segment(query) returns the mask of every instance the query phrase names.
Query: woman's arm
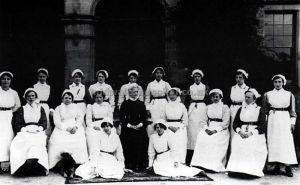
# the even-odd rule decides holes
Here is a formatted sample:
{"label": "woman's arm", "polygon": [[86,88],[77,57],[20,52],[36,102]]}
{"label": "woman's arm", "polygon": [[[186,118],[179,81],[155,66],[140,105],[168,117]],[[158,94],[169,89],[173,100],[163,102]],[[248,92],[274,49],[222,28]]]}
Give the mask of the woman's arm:
{"label": "woman's arm", "polygon": [[93,123],[92,117],[93,119],[92,110],[92,105],[90,104],[87,105],[86,114],[86,123],[87,127],[92,127],[92,121]]}
{"label": "woman's arm", "polygon": [[235,118],[233,122],[233,129],[237,134],[241,129],[242,123],[240,119],[240,116],[241,110],[243,108],[239,108],[235,116]]}
{"label": "woman's arm", "polygon": [[153,166],[154,158],[156,154],[154,147],[153,141],[153,137],[151,135],[150,138],[148,148],[148,166],[151,167]]}
{"label": "woman's arm", "polygon": [[45,111],[43,107],[41,107],[41,116],[38,122],[38,126],[43,128],[42,129],[42,130],[46,130],[47,128],[47,119]]}
{"label": "woman's arm", "polygon": [[266,116],[262,108],[260,108],[260,110],[258,118],[258,124],[257,131],[258,129],[258,134],[263,134],[267,131],[267,127]]}
{"label": "woman's arm", "polygon": [[15,112],[14,111],[13,117],[12,126],[15,133],[15,134],[21,131],[22,127],[25,127],[24,114],[23,107],[22,107],[19,109]]}

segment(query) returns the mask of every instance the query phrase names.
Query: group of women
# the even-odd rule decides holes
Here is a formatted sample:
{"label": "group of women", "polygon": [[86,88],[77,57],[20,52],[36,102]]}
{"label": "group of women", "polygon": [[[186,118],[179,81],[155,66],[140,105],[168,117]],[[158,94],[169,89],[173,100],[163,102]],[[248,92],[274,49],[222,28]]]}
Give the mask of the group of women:
{"label": "group of women", "polygon": [[[243,175],[262,177],[266,161],[268,161],[268,170],[275,174],[284,174],[289,177],[293,176],[290,165],[297,164],[296,156],[292,132],[295,127],[296,119],[294,95],[282,87],[286,84],[285,76],[278,74],[272,78],[274,89],[266,93],[263,97],[263,109],[254,102],[261,96],[256,89],[248,87],[245,82],[249,74],[241,68],[236,71],[236,85],[232,86],[230,93],[230,107],[223,103],[223,92],[219,89],[211,89],[201,82],[205,74],[199,69],[194,69],[191,75],[194,81],[188,90],[190,99],[188,110],[181,100],[181,89],[172,86],[163,79],[165,72],[162,67],[156,67],[152,72],[155,79],[149,83],[144,94],[142,87],[137,84],[139,73],[135,70],[128,71],[129,83],[122,86],[118,96],[117,108],[120,112],[120,126],[114,126],[113,115],[115,108],[115,95],[111,86],[104,81],[109,77],[107,70],[99,70],[96,74],[97,82],[88,88],[83,84],[84,74],[80,69],[75,69],[72,73],[73,83],[63,92],[61,97],[62,103],[53,110],[50,103],[51,88],[46,82],[49,75],[47,69],[41,68],[37,70],[38,82],[33,87],[26,90],[23,97],[28,102],[21,107],[18,93],[9,87],[14,74],[7,71],[0,73],[1,84],[0,93],[0,173],[10,170],[13,175],[47,175],[49,170],[55,167],[62,158],[62,153],[68,152],[79,166],[75,173],[83,178],[91,178],[99,176],[106,178],[122,178],[126,170],[140,171],[146,169],[153,169],[156,174],[167,176],[188,176],[203,175],[204,171],[209,172],[223,172],[228,171],[230,176]],[[51,128],[50,120],[53,116],[54,128]]]}

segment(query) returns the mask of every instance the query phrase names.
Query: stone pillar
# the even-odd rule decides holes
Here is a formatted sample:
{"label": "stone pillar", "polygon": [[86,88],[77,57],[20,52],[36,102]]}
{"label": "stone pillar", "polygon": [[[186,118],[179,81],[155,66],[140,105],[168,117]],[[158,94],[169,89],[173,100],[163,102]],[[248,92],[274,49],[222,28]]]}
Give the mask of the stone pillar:
{"label": "stone pillar", "polygon": [[75,15],[71,16],[66,16],[63,18],[65,33],[65,81],[64,83],[66,88],[71,82],[71,74],[74,69],[79,68],[84,72],[85,76],[85,82],[88,84],[94,81],[94,74],[95,52],[95,21],[92,16]]}

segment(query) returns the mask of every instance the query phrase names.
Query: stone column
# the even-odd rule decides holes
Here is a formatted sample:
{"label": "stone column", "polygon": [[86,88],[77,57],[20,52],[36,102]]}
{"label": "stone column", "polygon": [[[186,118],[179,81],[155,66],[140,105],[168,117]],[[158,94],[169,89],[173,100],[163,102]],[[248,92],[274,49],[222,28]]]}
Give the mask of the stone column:
{"label": "stone column", "polygon": [[74,69],[79,68],[84,72],[85,76],[85,82],[88,84],[94,81],[94,74],[95,52],[95,21],[92,16],[76,15],[66,16],[63,18],[65,34],[65,81],[64,83],[66,88],[71,82],[71,74]]}

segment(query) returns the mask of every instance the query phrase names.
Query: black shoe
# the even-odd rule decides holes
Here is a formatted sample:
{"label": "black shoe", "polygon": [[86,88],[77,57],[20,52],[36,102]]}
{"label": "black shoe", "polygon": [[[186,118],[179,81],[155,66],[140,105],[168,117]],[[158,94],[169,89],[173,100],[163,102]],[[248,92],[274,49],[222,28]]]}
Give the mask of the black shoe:
{"label": "black shoe", "polygon": [[293,177],[293,173],[291,167],[287,166],[285,168],[285,175],[288,177]]}
{"label": "black shoe", "polygon": [[281,174],[280,171],[280,167],[281,166],[277,165],[275,167],[271,172],[272,175],[280,175]]}

